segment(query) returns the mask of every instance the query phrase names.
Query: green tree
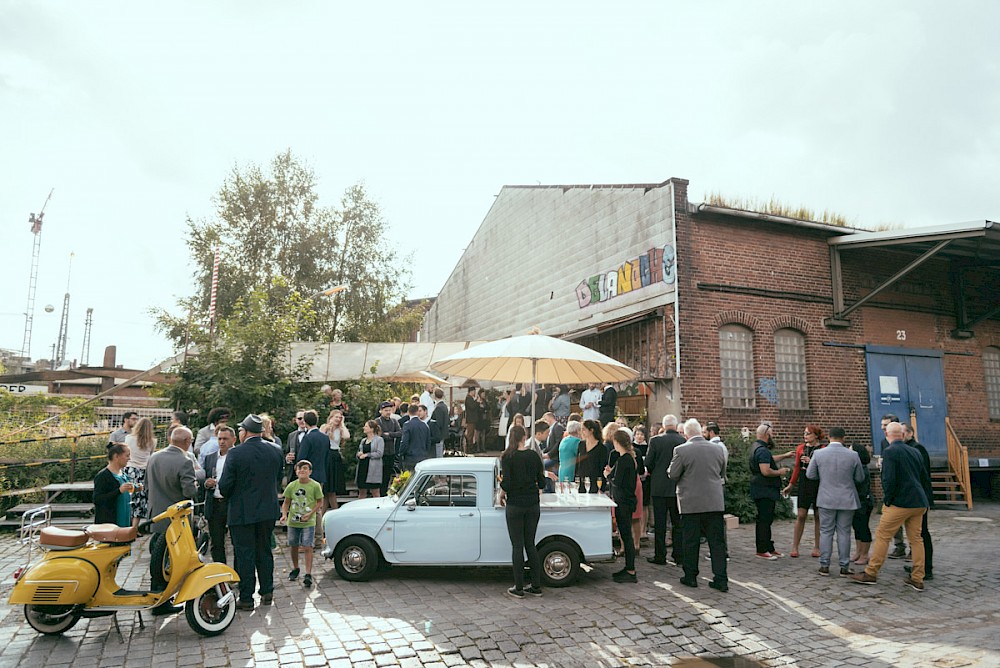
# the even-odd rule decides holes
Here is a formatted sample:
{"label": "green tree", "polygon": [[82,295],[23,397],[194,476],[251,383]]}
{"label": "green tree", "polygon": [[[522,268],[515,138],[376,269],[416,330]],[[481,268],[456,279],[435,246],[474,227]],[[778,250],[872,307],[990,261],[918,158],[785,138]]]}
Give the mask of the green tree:
{"label": "green tree", "polygon": [[[215,215],[211,219],[187,220],[189,246],[195,262],[195,293],[181,302],[182,311],[192,313],[195,326],[207,322],[211,297],[211,283],[215,249],[219,247],[221,260],[216,303],[217,322],[235,316],[238,301],[255,289],[267,289],[270,298],[280,302],[295,293],[308,298],[334,285],[347,284],[349,289],[331,298],[316,297],[311,304],[316,317],[298,320],[299,330],[292,335],[297,339],[331,341],[387,340],[377,338],[377,324],[389,320],[389,311],[401,304],[409,283],[408,263],[398,255],[387,237],[386,225],[380,209],[361,184],[348,187],[338,208],[320,206],[316,174],[287,150],[276,156],[266,170],[253,166],[232,169],[215,197]],[[160,328],[180,346],[190,335],[189,317],[157,312]],[[297,321],[293,312],[274,311],[271,318]]]}
{"label": "green tree", "polygon": [[157,393],[171,398],[173,404],[184,410],[200,412],[203,417],[213,406],[229,406],[239,419],[249,413],[269,412],[283,426],[298,407],[311,404],[316,389],[295,383],[294,379],[303,376],[311,360],[303,358],[295,368],[289,368],[289,348],[295,329],[294,321],[274,317],[273,313],[301,313],[301,320],[308,323],[314,319],[315,314],[296,292],[287,295],[285,280],[275,277],[267,286],[252,289],[246,297],[237,299],[229,318],[222,320],[214,338],[210,338],[207,332],[198,330],[195,335],[195,351],[176,370],[177,382],[157,387]]}

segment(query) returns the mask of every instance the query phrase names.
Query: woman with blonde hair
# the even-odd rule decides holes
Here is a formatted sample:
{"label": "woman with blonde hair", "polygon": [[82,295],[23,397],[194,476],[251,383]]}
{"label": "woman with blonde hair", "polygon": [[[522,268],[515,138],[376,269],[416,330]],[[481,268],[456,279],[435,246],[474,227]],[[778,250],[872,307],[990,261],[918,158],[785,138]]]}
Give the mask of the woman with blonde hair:
{"label": "woman with blonde hair", "polygon": [[280,437],[276,436],[274,432],[274,419],[266,413],[260,414],[263,430],[261,435],[262,439],[275,445],[280,451],[282,448],[282,443]]}
{"label": "woman with blonde hair", "polygon": [[146,518],[148,511],[148,493],[145,486],[146,468],[150,455],[155,451],[157,443],[154,433],[154,427],[150,418],[144,417],[139,419],[132,431],[125,439],[125,444],[129,447],[130,455],[128,465],[123,468],[122,472],[134,486],[131,502],[132,508],[133,525],[137,524],[140,519]]}
{"label": "woman with blonde hair", "polygon": [[328,436],[330,443],[330,448],[326,458],[326,468],[327,486],[325,490],[328,509],[333,510],[338,508],[337,493],[346,493],[344,466],[340,449],[350,440],[350,433],[344,422],[344,413],[336,408],[330,412],[327,422],[320,427],[320,431]]}

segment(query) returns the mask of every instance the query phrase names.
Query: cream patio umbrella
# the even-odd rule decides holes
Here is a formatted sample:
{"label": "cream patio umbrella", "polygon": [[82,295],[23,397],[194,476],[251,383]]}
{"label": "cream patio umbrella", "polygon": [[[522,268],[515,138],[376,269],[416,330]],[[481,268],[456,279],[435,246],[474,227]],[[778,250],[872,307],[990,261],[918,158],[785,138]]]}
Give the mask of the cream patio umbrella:
{"label": "cream patio umbrella", "polygon": [[[564,340],[539,334],[529,334],[481,344],[453,354],[431,363],[431,368],[445,374],[479,380],[532,383],[533,387],[537,384],[579,384],[593,382],[620,382],[638,378],[638,372],[630,367],[609,357],[583,346]],[[535,420],[535,402],[532,400],[532,425]]]}

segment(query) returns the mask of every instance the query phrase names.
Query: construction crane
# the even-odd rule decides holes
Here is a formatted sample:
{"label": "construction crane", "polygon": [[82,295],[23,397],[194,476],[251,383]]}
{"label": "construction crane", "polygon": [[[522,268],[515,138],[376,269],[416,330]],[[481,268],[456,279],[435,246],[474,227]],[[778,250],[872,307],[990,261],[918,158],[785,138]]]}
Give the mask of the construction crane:
{"label": "construction crane", "polygon": [[88,366],[89,364],[90,341],[91,337],[92,321],[93,308],[87,308],[85,322],[83,340],[83,346],[81,356],[81,366]]}
{"label": "construction crane", "polygon": [[45,209],[54,191],[54,187],[50,192],[37,216],[33,212],[28,216],[31,224],[31,231],[34,236],[31,269],[29,277],[29,285],[27,305],[25,315],[25,331],[20,355],[26,362],[30,362],[30,353],[35,299],[40,251],[40,236]]}
{"label": "construction crane", "polygon": [[72,251],[70,254],[67,278],[67,288],[64,299],[55,354],[53,362],[53,369],[59,369],[65,362],[67,351],[68,314],[70,299],[70,287],[72,263],[75,254]]}

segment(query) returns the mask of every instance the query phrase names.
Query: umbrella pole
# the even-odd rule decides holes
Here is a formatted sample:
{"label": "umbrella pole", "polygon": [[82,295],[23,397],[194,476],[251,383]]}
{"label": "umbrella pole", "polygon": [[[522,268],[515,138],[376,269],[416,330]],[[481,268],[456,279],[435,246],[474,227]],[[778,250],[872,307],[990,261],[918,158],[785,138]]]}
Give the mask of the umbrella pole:
{"label": "umbrella pole", "polygon": [[536,418],[535,416],[536,404],[535,397],[536,399],[537,388],[536,379],[537,375],[536,371],[537,359],[532,357],[532,386],[531,401],[532,399],[531,408],[531,422],[527,430],[530,438],[533,438],[533,431]]}

